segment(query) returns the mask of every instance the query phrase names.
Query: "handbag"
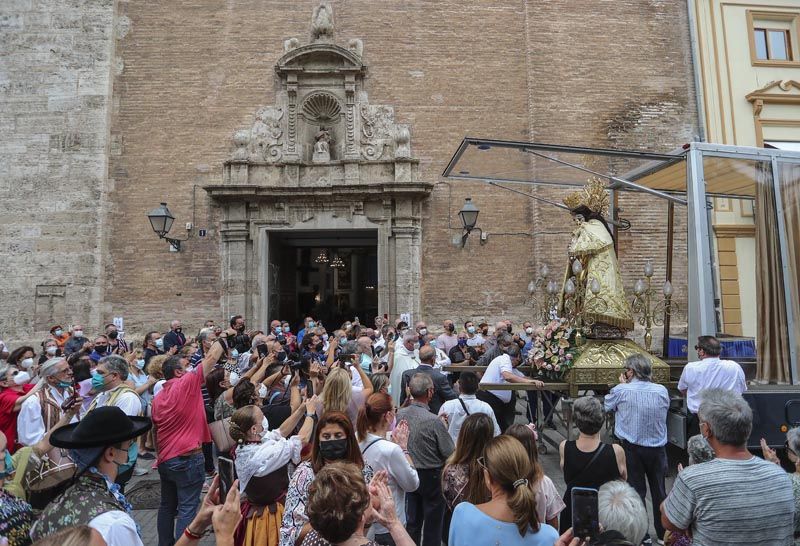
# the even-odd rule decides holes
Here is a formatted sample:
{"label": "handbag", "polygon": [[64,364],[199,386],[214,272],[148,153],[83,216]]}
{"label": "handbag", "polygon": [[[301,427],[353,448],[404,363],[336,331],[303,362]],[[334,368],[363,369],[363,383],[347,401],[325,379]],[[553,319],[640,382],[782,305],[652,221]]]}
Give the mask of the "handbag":
{"label": "handbag", "polygon": [[230,434],[230,418],[227,418],[211,422],[209,426],[213,442],[219,452],[229,452],[236,444]]}

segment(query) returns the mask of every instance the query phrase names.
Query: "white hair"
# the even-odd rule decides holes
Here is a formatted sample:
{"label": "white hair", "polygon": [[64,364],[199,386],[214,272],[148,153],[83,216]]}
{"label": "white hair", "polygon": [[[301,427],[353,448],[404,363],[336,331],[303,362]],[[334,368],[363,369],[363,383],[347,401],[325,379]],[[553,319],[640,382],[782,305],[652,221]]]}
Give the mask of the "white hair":
{"label": "white hair", "polygon": [[49,359],[42,364],[39,370],[39,376],[43,378],[51,377],[57,373],[56,368],[57,365],[62,362],[66,362],[66,359],[62,356]]}
{"label": "white hair", "polygon": [[623,534],[627,540],[634,544],[640,544],[648,530],[648,520],[647,511],[639,495],[630,485],[623,481],[617,480],[606,483],[598,489],[598,511],[599,521],[605,530],[614,530]]}
{"label": "white hair", "polygon": [[403,336],[403,343],[414,342],[418,341],[418,335],[416,331],[412,331],[408,330]]}

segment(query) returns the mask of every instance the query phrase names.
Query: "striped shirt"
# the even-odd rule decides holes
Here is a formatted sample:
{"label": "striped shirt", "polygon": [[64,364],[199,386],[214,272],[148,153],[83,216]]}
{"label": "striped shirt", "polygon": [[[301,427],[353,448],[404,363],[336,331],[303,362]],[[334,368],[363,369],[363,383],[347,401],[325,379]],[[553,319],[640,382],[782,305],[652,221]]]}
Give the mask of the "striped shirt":
{"label": "striped shirt", "polygon": [[664,513],[675,526],[684,529],[691,528],[694,546],[720,546],[741,545],[780,546],[793,544],[793,528],[794,504],[792,484],[789,475],[779,466],[756,457],[746,460],[716,459],[688,467],[679,474],[669,495],[664,504]]}
{"label": "striped shirt", "polygon": [[605,411],[616,411],[615,424],[615,435],[619,438],[643,447],[661,447],[667,443],[667,432],[666,423],[670,401],[667,389],[662,385],[650,382],[634,379],[628,383],[622,383],[612,388],[604,401]]}

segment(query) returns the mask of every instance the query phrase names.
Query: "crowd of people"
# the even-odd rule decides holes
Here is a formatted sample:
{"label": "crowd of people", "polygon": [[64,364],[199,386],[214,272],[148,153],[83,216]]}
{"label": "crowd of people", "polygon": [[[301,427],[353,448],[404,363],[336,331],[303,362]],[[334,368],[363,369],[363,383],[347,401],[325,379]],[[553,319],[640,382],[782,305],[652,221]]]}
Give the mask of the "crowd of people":
{"label": "crowd of people", "polygon": [[[688,444],[689,463],[667,492],[666,420],[671,398],[664,387],[652,382],[650,360],[637,354],[628,358],[617,383],[607,394],[579,397],[571,406],[579,436],[558,447],[565,491],[561,493],[539,462],[536,422],[549,427],[560,399],[541,382],[520,372],[536,336],[530,322],[516,334],[510,321],[485,324],[444,322],[438,336],[424,322],[387,324],[381,316],[369,327],[351,320],[331,330],[307,316],[296,334],[288,322],[274,319],[267,330],[248,329],[242,316],[233,316],[224,327],[208,320],[195,336],[186,336],[179,320],[171,321],[168,332],[148,331],[138,348],[110,323],[101,334],[88,338],[82,326],[55,326],[39,348],[21,346],[0,355],[0,545],[83,544],[121,546],[143,544],[125,489],[133,475],[156,471],[161,487],[157,522],[158,546],[190,546],[212,532],[217,544],[243,546],[389,545],[460,546],[479,544],[564,546],[666,544],[792,544],[800,521],[800,430],[788,431],[786,453],[796,472],[789,474],[781,466],[780,455],[763,444],[763,460],[746,449],[754,415],[740,394],[747,388],[739,365],[720,359],[720,342],[709,335],[698,339],[699,362],[687,365],[678,387],[689,400],[690,426],[696,429]],[[597,491],[597,532],[593,537],[573,536],[572,496],[587,488]],[[518,423],[516,392],[497,385],[514,382],[529,399],[529,415]],[[612,444],[600,437],[609,413],[615,413]],[[475,366],[475,370],[448,371],[450,365]],[[645,500],[649,488],[653,509],[649,518]],[[540,396],[544,415],[535,415]]]}

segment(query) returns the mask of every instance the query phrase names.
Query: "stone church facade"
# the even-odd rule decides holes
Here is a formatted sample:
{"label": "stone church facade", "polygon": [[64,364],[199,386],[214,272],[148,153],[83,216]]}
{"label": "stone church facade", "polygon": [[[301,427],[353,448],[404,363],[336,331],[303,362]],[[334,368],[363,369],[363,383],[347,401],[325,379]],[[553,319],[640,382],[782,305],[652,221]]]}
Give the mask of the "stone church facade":
{"label": "stone church facade", "polygon": [[[0,287],[0,340],[37,340],[55,323],[83,323],[90,332],[121,316],[129,333],[166,328],[171,318],[181,318],[189,328],[239,313],[259,327],[279,308],[281,279],[274,245],[301,232],[343,238],[370,233],[377,266],[371,304],[380,314],[410,313],[414,320],[528,318],[532,311],[527,286],[543,263],[560,269],[570,231],[570,218],[543,204],[481,184],[444,181],[440,174],[464,136],[668,152],[698,134],[686,9],[682,2],[628,0],[606,5],[589,0],[390,2],[356,0],[279,2],[247,0],[145,3],[122,0],[13,0],[0,7],[0,48],[7,54],[0,67],[0,164],[4,211],[0,218],[0,246],[7,275]],[[620,258],[631,286],[647,257],[656,261],[656,277],[664,271],[666,204],[642,197],[621,196],[622,214],[635,217],[633,230],[619,234]],[[177,219],[170,236],[187,239],[176,254],[151,231],[145,214],[164,200]],[[461,230],[457,212],[467,196],[479,205],[486,245],[471,237],[463,249],[452,243]],[[686,264],[682,251],[673,264],[677,294],[686,284]],[[686,248],[685,211],[677,211],[675,246]],[[539,194],[558,200],[564,190],[538,189]]]}

